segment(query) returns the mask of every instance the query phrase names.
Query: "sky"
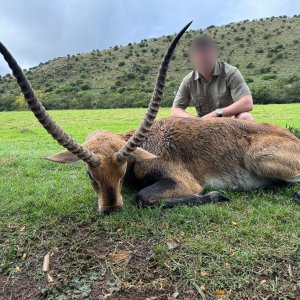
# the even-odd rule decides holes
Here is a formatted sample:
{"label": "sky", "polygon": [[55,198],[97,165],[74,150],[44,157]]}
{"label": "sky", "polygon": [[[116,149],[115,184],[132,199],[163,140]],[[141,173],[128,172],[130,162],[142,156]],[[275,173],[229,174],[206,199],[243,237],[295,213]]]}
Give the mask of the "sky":
{"label": "sky", "polygon": [[[95,49],[105,49],[117,45],[125,45],[131,42],[137,42],[145,38],[157,37],[178,32],[188,21],[193,20],[192,29],[205,28],[210,25],[221,25],[246,19],[255,19],[274,16],[300,14],[300,0],[209,0],[205,1],[199,0],[55,0],[46,1],[36,0],[0,0],[0,40],[9,50],[23,68],[32,67],[55,57],[91,51]],[[9,72],[5,62],[0,57],[0,76]]]}

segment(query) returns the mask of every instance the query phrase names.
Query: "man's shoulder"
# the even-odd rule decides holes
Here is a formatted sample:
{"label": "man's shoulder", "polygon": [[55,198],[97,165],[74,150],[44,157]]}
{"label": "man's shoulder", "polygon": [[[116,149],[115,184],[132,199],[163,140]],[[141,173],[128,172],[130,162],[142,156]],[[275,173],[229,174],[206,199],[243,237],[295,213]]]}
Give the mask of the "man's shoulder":
{"label": "man's shoulder", "polygon": [[231,75],[233,73],[237,70],[238,70],[238,68],[223,61],[219,61],[219,62],[221,66],[222,71],[227,75]]}
{"label": "man's shoulder", "polygon": [[195,79],[195,70],[193,70],[185,76],[182,81],[184,83],[188,85],[190,83]]}

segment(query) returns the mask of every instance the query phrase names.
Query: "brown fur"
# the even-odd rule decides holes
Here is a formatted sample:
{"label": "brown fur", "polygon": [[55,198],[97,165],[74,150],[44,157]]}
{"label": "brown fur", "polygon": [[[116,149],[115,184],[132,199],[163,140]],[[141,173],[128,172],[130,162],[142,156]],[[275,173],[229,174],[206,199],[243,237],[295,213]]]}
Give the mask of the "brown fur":
{"label": "brown fur", "polygon": [[[83,145],[101,157],[101,166],[95,169],[88,167],[95,184],[102,188],[95,189],[99,196],[99,207],[101,212],[122,206],[122,198],[120,192],[121,180],[124,176],[124,182],[138,189],[138,200],[144,205],[152,205],[160,199],[176,198],[193,195],[202,191],[204,186],[211,183],[219,187],[237,190],[241,189],[245,190],[267,185],[277,181],[296,182],[300,181],[300,140],[293,135],[289,131],[270,124],[238,120],[227,118],[209,119],[205,120],[193,119],[166,118],[158,121],[153,125],[142,146],[132,153],[127,163],[119,164],[115,161],[115,154],[125,143],[133,133],[133,131],[117,134],[107,131],[98,131],[92,134]],[[108,186],[113,188],[115,201],[109,201],[106,192]],[[57,155],[49,159],[57,161]]]}

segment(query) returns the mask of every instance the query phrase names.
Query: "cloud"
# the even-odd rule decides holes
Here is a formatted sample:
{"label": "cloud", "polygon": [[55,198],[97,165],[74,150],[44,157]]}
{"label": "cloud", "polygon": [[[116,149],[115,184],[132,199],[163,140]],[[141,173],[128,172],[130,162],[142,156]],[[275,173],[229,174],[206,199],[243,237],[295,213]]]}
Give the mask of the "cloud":
{"label": "cloud", "polygon": [[[194,20],[192,29],[204,28],[212,24],[217,25],[225,24],[234,21],[287,14],[291,15],[300,13],[300,2],[291,0],[268,0],[264,1],[252,0],[228,1],[176,0],[90,0],[53,0],[49,1],[31,0],[0,0],[0,34],[1,40],[13,54],[24,69],[56,57],[71,54],[90,51],[94,49],[104,49],[116,45],[122,45],[145,38],[155,37],[176,32],[190,20]],[[9,71],[4,61],[0,59],[0,74],[3,75]]]}

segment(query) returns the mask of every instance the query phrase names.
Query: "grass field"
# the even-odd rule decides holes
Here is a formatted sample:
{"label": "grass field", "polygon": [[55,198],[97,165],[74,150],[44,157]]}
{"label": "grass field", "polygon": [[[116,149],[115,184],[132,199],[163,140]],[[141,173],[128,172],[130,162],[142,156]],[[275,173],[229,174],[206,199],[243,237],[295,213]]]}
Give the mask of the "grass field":
{"label": "grass field", "polygon": [[[30,112],[0,113],[0,299],[191,299],[300,299],[300,208],[292,199],[295,192],[300,189],[300,185],[247,192],[223,192],[232,200],[227,203],[193,207],[179,207],[169,210],[155,209],[140,209],[135,206],[133,191],[124,190],[125,200],[124,210],[108,216],[97,214],[97,202],[82,162],[71,166],[52,164],[42,158],[62,150],[36,121]],[[81,143],[90,132],[100,128],[120,132],[135,128],[143,115],[144,109],[128,109],[122,110],[72,111],[51,111],[51,115],[69,133]],[[255,106],[254,114],[257,120],[271,122],[283,127],[287,125],[300,128],[300,104]],[[42,270],[43,258],[50,250],[52,254],[48,276]],[[170,109],[161,109],[160,117],[167,116]],[[169,249],[168,242],[177,244],[174,250]]]}

